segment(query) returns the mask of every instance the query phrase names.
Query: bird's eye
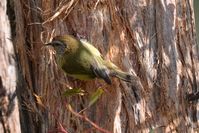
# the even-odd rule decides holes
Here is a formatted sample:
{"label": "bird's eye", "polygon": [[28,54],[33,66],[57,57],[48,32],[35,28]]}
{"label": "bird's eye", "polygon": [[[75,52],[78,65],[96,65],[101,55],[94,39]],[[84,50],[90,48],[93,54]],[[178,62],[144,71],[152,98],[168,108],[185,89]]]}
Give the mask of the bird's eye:
{"label": "bird's eye", "polygon": [[55,40],[52,42],[54,45],[55,46],[66,47],[66,43],[65,45],[62,41]]}
{"label": "bird's eye", "polygon": [[61,44],[57,43],[54,43],[54,46],[59,46]]}

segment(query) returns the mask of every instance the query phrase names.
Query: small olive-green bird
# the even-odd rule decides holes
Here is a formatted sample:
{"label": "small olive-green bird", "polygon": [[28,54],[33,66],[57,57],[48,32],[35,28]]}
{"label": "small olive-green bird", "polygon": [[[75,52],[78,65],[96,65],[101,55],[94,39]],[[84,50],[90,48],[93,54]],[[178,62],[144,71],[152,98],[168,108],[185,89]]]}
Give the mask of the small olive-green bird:
{"label": "small olive-green bird", "polygon": [[111,80],[110,77],[116,77],[127,82],[131,82],[132,78],[131,80],[132,75],[128,73],[124,72],[111,62],[106,60],[102,57],[100,53],[93,45],[86,41],[85,40],[77,39],[70,35],[64,35],[60,36],[57,36],[53,38],[52,42],[49,43],[44,46],[52,46],[56,52],[56,59],[58,66],[64,70],[68,75],[81,80],[87,80],[89,79],[100,78],[107,82],[105,83],[111,84]]}

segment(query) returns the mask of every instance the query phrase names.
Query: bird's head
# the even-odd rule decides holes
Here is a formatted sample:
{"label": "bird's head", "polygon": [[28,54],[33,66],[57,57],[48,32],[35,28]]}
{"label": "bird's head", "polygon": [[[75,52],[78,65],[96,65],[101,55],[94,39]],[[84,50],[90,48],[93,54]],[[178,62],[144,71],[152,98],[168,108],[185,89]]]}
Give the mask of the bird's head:
{"label": "bird's head", "polygon": [[49,45],[53,47],[56,52],[56,54],[61,55],[62,55],[67,52],[70,53],[74,51],[78,48],[78,43],[80,42],[73,37],[73,36],[68,35],[65,35],[61,36],[57,36],[53,38],[52,42],[49,43],[44,46],[49,46]]}
{"label": "bird's head", "polygon": [[44,46],[52,46],[56,52],[56,54],[61,55],[65,53],[67,46],[67,45],[64,41],[54,38],[53,38],[52,42],[49,43]]}

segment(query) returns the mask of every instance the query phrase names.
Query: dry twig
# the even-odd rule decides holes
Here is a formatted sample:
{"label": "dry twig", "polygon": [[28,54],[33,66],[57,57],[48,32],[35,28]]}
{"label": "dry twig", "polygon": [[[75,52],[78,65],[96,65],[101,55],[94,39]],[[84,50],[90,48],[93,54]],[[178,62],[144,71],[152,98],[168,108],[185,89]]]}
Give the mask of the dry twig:
{"label": "dry twig", "polygon": [[104,129],[100,127],[89,119],[89,118],[84,115],[80,115],[80,114],[74,111],[70,105],[68,105],[66,106],[69,111],[74,115],[86,121],[91,124],[94,128],[102,132],[103,133],[111,133],[111,132]]}

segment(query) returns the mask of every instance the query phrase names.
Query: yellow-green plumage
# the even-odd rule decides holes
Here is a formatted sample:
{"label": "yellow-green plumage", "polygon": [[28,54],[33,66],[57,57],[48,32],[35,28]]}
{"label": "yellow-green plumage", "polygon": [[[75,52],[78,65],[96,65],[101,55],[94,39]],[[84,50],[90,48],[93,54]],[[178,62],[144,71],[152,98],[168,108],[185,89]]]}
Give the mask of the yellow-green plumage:
{"label": "yellow-green plumage", "polygon": [[58,36],[54,37],[52,42],[48,44],[53,46],[56,52],[57,63],[59,67],[60,67],[69,75],[75,78],[82,80],[94,79],[96,77],[104,79],[108,84],[111,84],[111,79],[109,78],[113,76],[119,78],[128,82],[130,82],[131,78],[131,75],[127,73],[120,70],[117,66],[110,62],[103,59],[100,53],[93,45],[86,41],[77,39],[72,36],[68,35],[64,35],[62,36]]}

